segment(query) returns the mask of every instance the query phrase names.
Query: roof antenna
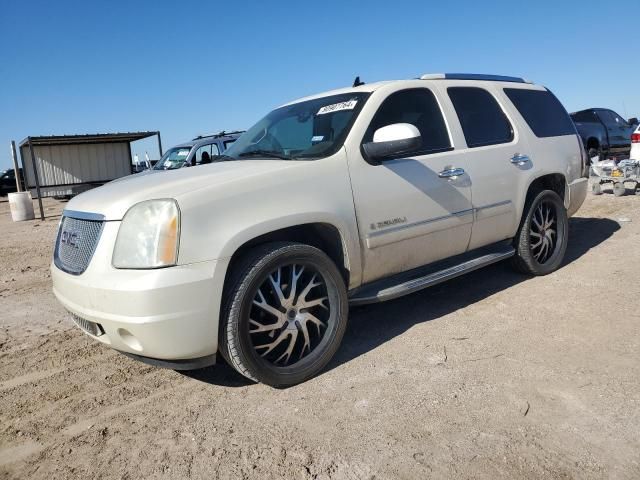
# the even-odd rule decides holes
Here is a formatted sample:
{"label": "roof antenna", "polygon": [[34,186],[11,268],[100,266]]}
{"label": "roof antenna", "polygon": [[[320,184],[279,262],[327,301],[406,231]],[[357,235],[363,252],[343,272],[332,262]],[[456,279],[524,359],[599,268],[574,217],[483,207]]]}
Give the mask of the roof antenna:
{"label": "roof antenna", "polygon": [[361,81],[359,76],[356,76],[356,77],[353,83],[353,87],[357,87],[365,84],[366,83]]}

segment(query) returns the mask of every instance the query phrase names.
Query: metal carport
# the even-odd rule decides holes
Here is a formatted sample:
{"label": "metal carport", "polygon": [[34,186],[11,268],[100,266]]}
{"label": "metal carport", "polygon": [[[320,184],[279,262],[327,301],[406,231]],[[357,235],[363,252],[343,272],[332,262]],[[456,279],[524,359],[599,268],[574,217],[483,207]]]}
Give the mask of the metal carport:
{"label": "metal carport", "polygon": [[133,173],[131,142],[157,136],[159,152],[162,156],[162,145],[159,131],[147,131],[143,132],[105,133],[73,135],[29,136],[20,143],[20,154],[26,188],[32,192],[38,199],[41,219],[45,220],[41,197],[74,194]]}

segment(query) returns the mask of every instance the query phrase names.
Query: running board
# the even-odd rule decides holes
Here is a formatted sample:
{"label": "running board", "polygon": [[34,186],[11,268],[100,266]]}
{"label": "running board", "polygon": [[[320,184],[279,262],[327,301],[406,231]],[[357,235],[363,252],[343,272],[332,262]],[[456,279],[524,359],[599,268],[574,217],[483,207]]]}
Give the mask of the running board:
{"label": "running board", "polygon": [[[484,248],[470,254],[475,254],[470,258],[468,253],[440,262],[396,275],[361,287],[353,291],[349,299],[350,305],[355,306],[391,300],[446,281],[513,256],[516,252],[511,244],[506,245],[502,243],[498,248]],[[452,259],[456,264],[451,264]]]}

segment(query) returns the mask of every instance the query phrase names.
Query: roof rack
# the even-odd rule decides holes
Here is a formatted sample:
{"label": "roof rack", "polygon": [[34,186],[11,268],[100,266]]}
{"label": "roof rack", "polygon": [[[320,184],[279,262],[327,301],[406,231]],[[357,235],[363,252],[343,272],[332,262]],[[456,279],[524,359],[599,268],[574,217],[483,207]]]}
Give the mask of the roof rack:
{"label": "roof rack", "polygon": [[453,80],[469,80],[494,81],[520,83],[532,83],[531,81],[518,77],[497,75],[481,74],[459,73],[438,73],[434,74],[424,74],[419,79],[426,80],[446,79]]}
{"label": "roof rack", "polygon": [[231,135],[244,133],[246,131],[242,130],[230,131],[223,131],[213,134],[203,135],[199,135],[191,140],[199,140],[205,138],[218,138]]}

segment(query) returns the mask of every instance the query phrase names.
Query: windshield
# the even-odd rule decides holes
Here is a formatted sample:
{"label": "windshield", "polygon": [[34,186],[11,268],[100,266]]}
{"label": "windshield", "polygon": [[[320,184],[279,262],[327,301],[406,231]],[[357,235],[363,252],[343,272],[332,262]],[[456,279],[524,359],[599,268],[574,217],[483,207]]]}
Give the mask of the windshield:
{"label": "windshield", "polygon": [[184,165],[187,158],[192,147],[176,147],[168,150],[156,164],[154,167],[155,170],[168,170],[180,168]]}
{"label": "windshield", "polygon": [[299,159],[320,158],[332,155],[341,147],[350,129],[362,108],[369,94],[365,93],[349,93],[310,100],[279,108],[273,111],[257,123],[233,143],[224,154],[235,159],[262,158]]}

